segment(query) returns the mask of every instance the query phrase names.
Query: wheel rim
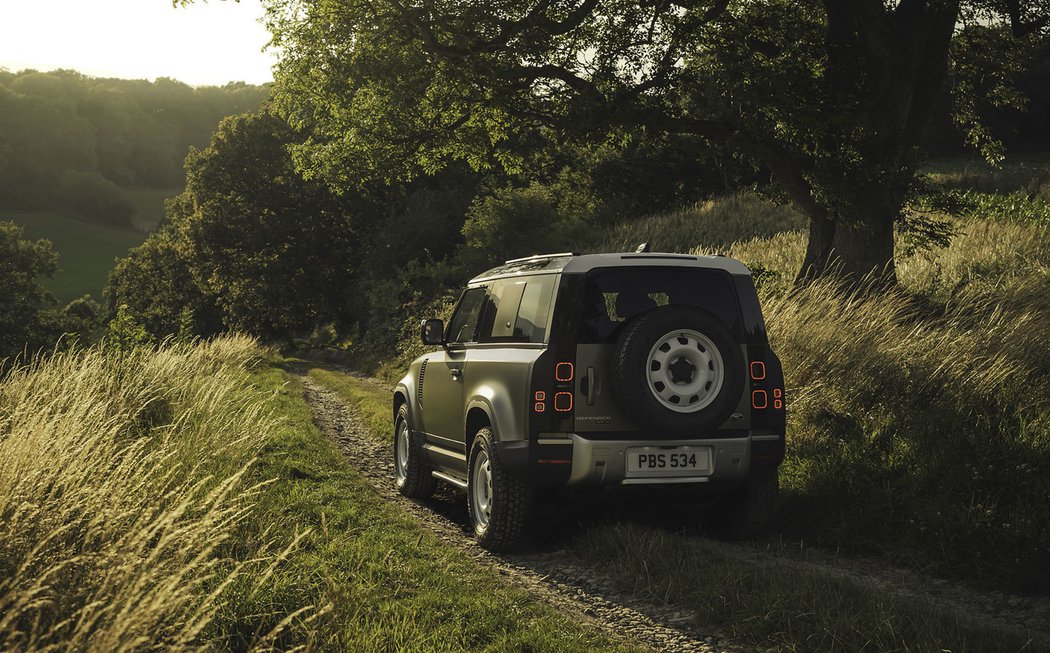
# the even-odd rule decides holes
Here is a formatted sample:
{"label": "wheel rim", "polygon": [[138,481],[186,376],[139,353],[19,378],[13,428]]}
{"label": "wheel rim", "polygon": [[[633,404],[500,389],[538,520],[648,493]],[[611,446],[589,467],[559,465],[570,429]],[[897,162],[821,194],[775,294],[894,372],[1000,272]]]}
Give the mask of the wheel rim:
{"label": "wheel rim", "polygon": [[487,527],[490,519],[492,507],[492,478],[490,458],[484,450],[478,452],[475,459],[471,485],[473,518],[478,529],[484,531]]}
{"label": "wheel rim", "polygon": [[408,461],[410,453],[408,428],[406,423],[403,421],[399,423],[396,440],[395,459],[395,465],[398,484],[403,484],[407,478],[408,472]]}
{"label": "wheel rim", "polygon": [[710,338],[696,330],[677,330],[668,333],[658,339],[650,351],[646,363],[646,375],[648,388],[662,406],[676,413],[694,413],[709,406],[718,395],[723,384],[725,373],[724,362],[718,349]]}

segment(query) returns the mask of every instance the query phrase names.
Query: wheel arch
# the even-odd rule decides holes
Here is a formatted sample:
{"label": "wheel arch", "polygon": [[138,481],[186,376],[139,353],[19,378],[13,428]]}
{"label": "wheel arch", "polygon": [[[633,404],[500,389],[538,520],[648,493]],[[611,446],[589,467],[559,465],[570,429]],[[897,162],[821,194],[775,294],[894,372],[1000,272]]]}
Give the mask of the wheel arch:
{"label": "wheel arch", "polygon": [[465,422],[465,452],[469,455],[475,437],[479,430],[485,427],[489,427],[492,430],[494,439],[499,440],[498,432],[495,422],[492,418],[491,407],[481,401],[476,400],[471,402],[468,407]]}

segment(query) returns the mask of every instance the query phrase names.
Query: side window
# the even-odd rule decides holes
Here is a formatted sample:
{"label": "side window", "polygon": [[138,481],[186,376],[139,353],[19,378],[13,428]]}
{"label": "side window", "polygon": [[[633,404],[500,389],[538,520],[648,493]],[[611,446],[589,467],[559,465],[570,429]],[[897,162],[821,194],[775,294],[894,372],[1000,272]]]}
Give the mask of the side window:
{"label": "side window", "polygon": [[546,330],[556,275],[543,275],[529,279],[523,292],[514,327],[514,336],[520,341],[534,343],[542,343],[546,336]]}
{"label": "side window", "polygon": [[494,281],[490,291],[488,304],[482,321],[481,342],[519,342],[542,343],[546,335],[546,328],[556,275],[544,275],[538,276]]}
{"label": "side window", "polygon": [[477,328],[479,320],[486,297],[486,288],[471,288],[464,293],[452,317],[446,330],[446,339],[450,342],[475,342],[477,338]]}
{"label": "side window", "polygon": [[503,282],[495,282],[492,293],[496,306],[495,318],[492,326],[491,335],[493,341],[508,340],[516,340],[514,327],[519,306],[526,287],[525,281],[509,281]]}

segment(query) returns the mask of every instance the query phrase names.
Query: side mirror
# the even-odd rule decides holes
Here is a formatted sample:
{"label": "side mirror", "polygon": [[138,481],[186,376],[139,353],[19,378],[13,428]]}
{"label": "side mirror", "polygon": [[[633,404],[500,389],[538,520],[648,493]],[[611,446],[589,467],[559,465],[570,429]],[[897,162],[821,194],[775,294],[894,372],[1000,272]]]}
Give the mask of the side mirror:
{"label": "side mirror", "polygon": [[444,344],[444,326],[442,320],[432,318],[423,320],[421,324],[420,333],[423,344],[428,345],[440,345]]}

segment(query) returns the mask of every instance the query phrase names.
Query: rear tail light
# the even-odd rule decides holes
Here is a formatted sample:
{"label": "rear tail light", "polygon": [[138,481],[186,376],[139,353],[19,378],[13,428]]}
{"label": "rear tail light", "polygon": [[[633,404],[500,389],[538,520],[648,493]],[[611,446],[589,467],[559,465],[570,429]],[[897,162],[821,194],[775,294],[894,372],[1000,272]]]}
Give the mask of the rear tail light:
{"label": "rear tail light", "polygon": [[573,397],[571,392],[557,392],[554,397],[554,409],[558,412],[568,412],[572,410],[573,404]]}
{"label": "rear tail light", "polygon": [[570,362],[560,362],[556,364],[555,373],[555,381],[563,383],[571,382],[574,377],[574,365]]}
{"label": "rear tail light", "polygon": [[766,371],[764,362],[760,361],[753,361],[750,365],[750,375],[753,380],[764,380],[766,377]]}
{"label": "rear tail light", "polygon": [[[773,388],[768,391],[765,382],[767,375],[766,367],[764,361],[753,361],[748,365],[753,389],[751,397],[752,409],[763,410],[772,406],[776,411],[784,408],[783,390],[779,388]],[[769,394],[773,394],[770,402]]]}

